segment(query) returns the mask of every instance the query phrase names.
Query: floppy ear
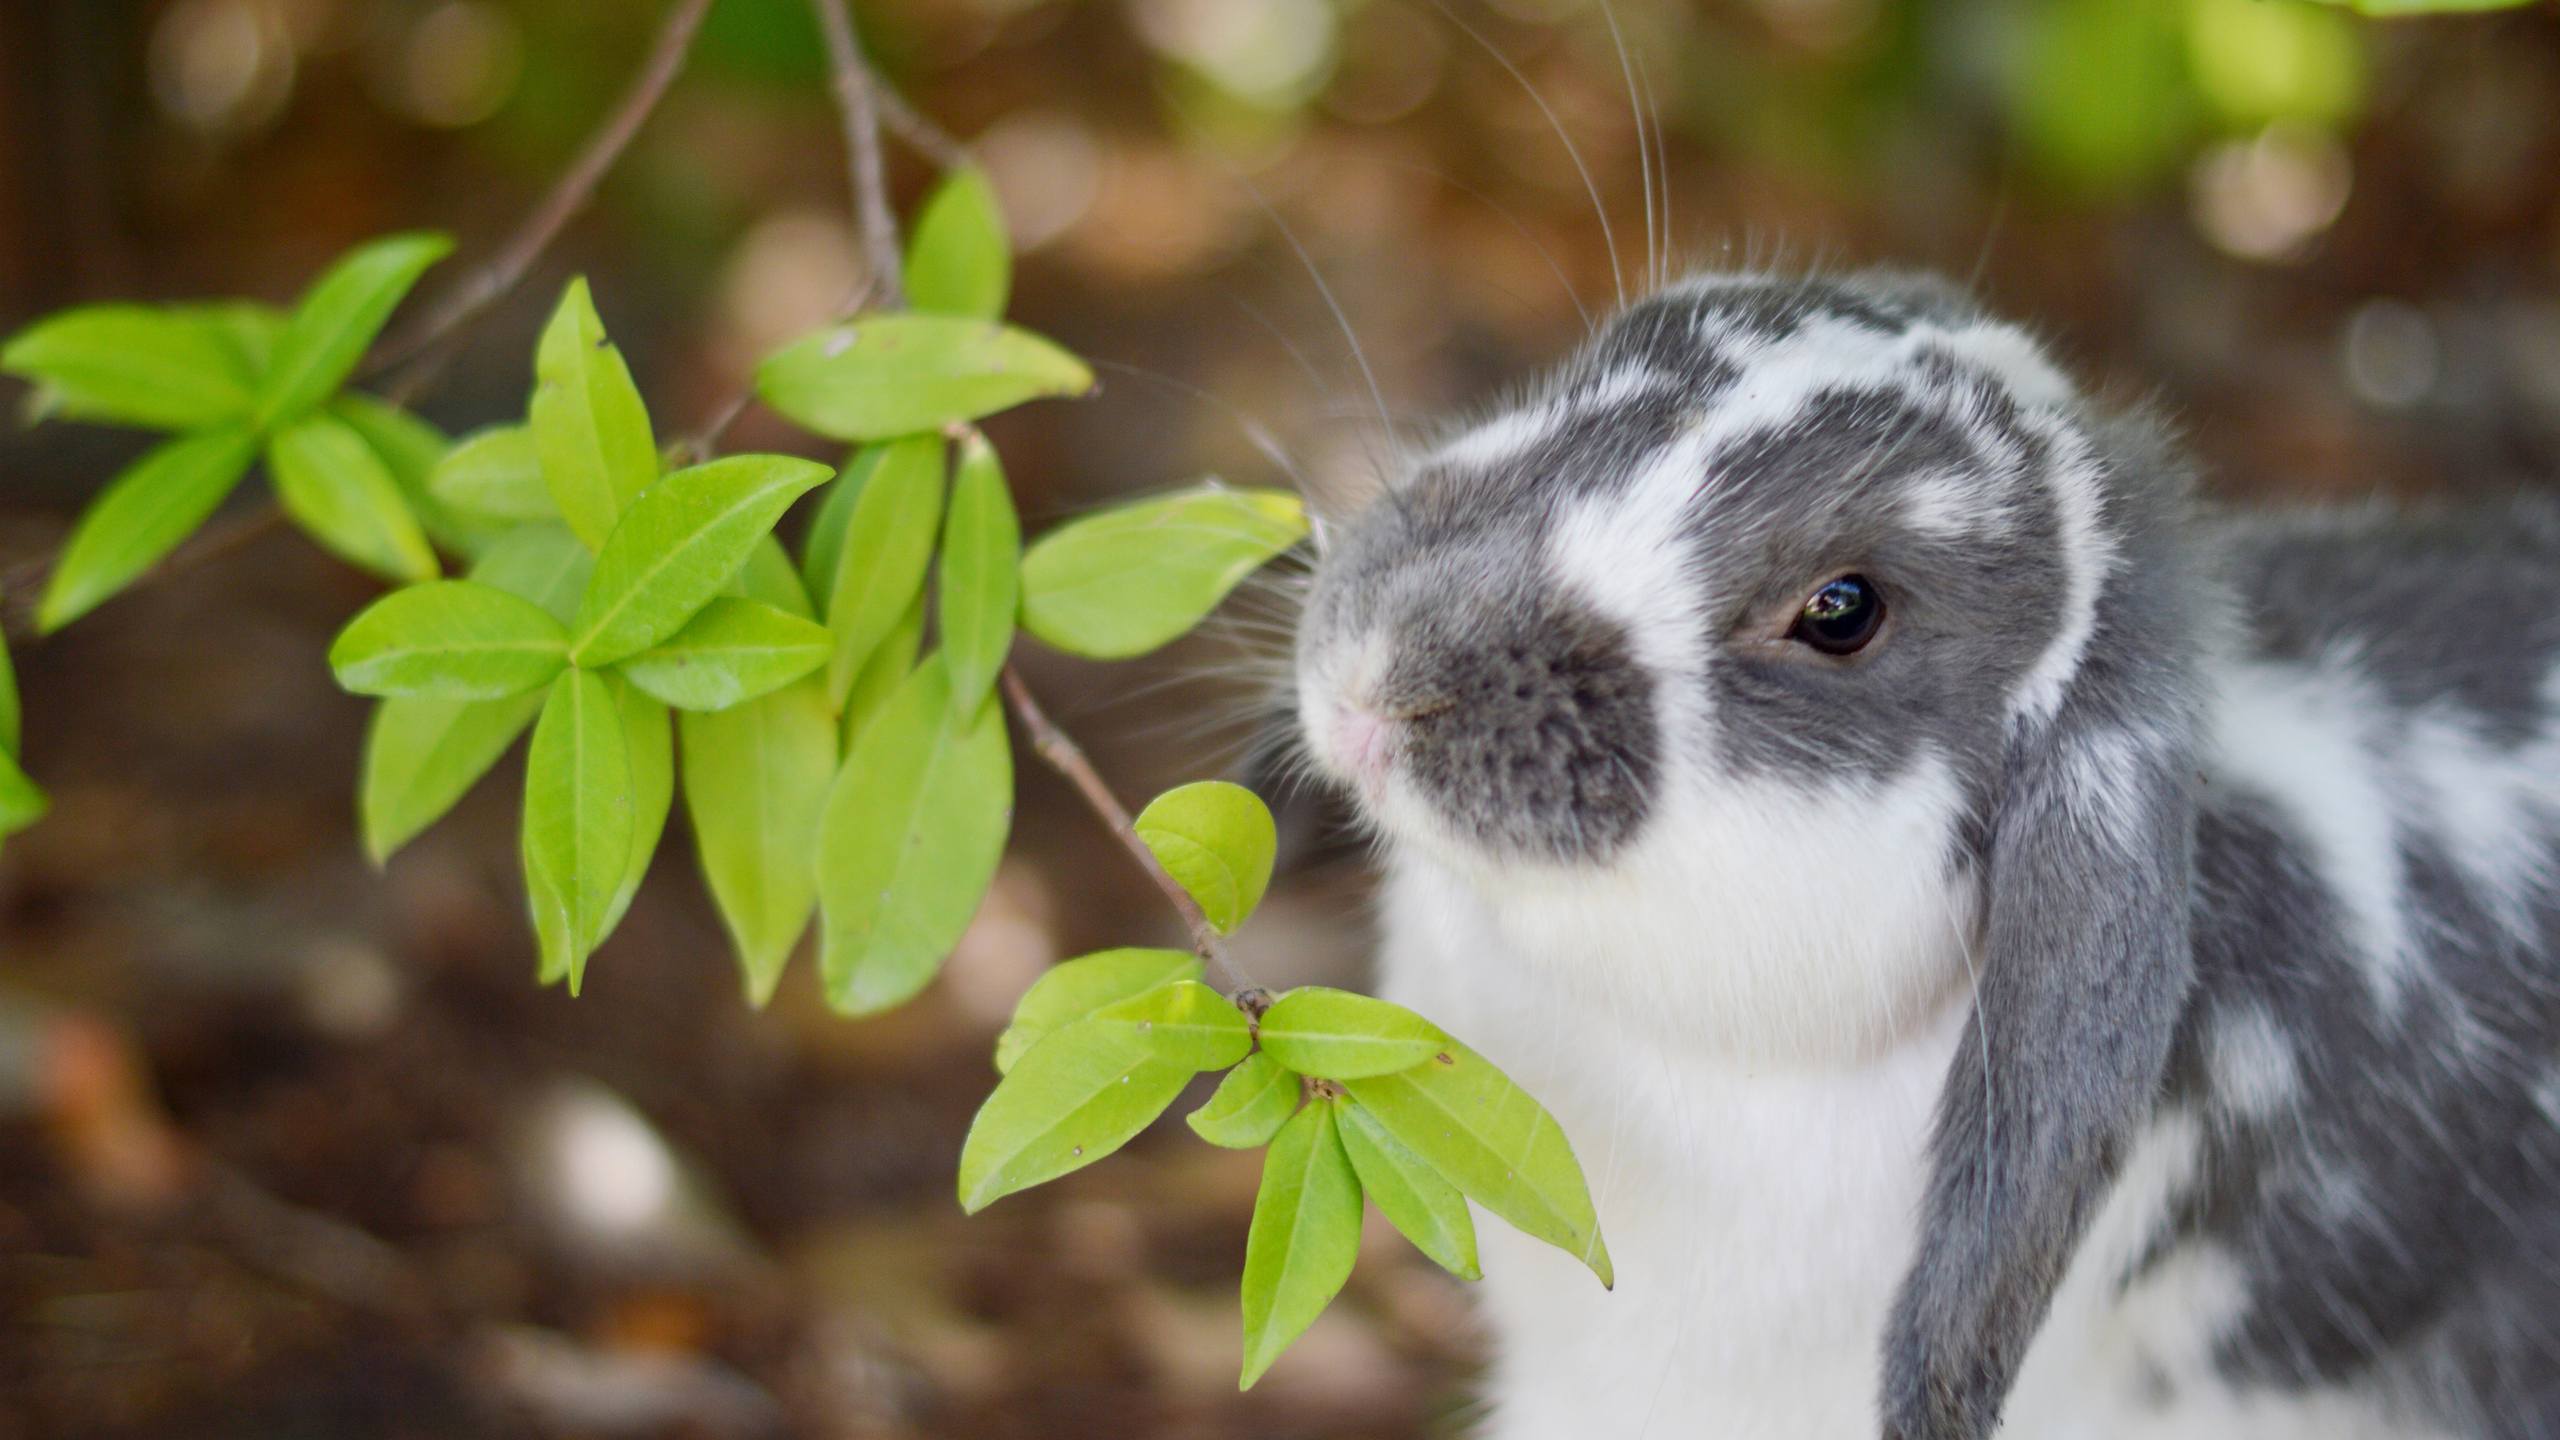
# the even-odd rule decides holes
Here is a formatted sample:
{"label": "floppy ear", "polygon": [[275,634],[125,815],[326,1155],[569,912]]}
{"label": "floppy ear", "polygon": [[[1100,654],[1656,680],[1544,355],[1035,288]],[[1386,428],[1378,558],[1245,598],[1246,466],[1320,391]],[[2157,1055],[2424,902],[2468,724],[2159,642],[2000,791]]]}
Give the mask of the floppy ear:
{"label": "floppy ear", "polygon": [[2189,907],[2195,808],[2197,613],[2211,601],[2166,523],[2116,565],[2079,666],[2048,719],[2013,722],[1983,854],[1977,1006],[1940,1095],[1919,1243],[1885,1335],[1883,1413],[1886,1440],[1980,1440],[1993,1432],[2018,1369],[2086,1226],[2155,1101],[2193,978]]}

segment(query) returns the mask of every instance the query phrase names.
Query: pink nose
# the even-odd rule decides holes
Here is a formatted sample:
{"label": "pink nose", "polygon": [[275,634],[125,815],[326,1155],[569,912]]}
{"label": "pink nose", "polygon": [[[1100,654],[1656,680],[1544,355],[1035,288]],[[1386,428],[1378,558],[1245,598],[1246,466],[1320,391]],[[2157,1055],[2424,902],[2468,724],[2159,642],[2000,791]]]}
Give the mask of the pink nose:
{"label": "pink nose", "polygon": [[1343,769],[1370,781],[1381,779],[1387,767],[1393,722],[1357,709],[1337,706],[1333,731],[1333,746],[1336,759]]}

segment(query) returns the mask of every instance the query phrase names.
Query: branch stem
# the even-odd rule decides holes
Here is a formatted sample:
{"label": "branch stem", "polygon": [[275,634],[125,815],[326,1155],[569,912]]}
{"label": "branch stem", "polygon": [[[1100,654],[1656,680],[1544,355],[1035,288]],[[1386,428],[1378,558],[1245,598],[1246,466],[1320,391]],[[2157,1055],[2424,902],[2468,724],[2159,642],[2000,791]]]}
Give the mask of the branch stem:
{"label": "branch stem", "polygon": [[843,0],[809,0],[825,42],[847,153],[850,185],[858,217],[867,267],[883,304],[893,309],[904,302],[897,223],[887,196],[881,129],[880,85],[862,53]]}

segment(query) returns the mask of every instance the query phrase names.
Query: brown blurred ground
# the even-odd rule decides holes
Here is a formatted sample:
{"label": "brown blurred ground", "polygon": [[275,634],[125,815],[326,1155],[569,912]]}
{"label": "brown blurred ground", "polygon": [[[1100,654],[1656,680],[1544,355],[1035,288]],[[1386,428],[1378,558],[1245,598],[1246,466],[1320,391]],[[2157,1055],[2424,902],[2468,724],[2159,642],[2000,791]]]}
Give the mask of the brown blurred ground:
{"label": "brown blurred ground", "polygon": [[[349,808],[363,709],[328,683],[322,649],[369,587],[293,538],[277,536],[157,583],[22,655],[31,765],[56,813],[0,856],[0,1436],[1411,1436],[1460,1414],[1474,1351],[1457,1292],[1381,1235],[1347,1298],[1249,1398],[1234,1395],[1234,1289],[1254,1168],[1173,1130],[1117,1160],[963,1223],[948,1184],[1004,1008],[1049,958],[1168,933],[1156,902],[1045,773],[1026,772],[1016,853],[944,986],[891,1019],[835,1020],[801,972],[767,1013],[745,1010],[677,824],[650,887],[575,1001],[536,987],[513,874],[512,778],[502,771],[379,877],[360,861]],[[1618,5],[1666,128],[1672,245],[1681,259],[1908,260],[1971,277],[2089,376],[2167,404],[2235,497],[2500,492],[2560,474],[2560,19],[2549,10],[2368,28],[2325,12],[2305,51],[2332,67],[2253,111],[2225,71],[2268,47],[2212,3],[2062,4],[1783,0]],[[1608,255],[1570,159],[1537,107],[1468,34],[1480,29],[1531,76],[1588,162],[1631,269],[1644,264],[1639,147],[1603,11],[1581,0],[1339,5],[1320,0],[883,0],[861,14],[910,95],[981,149],[1027,234],[1018,316],[1105,362],[1105,394],[999,422],[1032,521],[1209,471],[1286,484],[1254,438],[1267,433],[1319,495],[1353,485],[1378,450],[1379,415],[1283,224],[1338,294],[1399,424],[1477,399],[1570,342],[1610,289]],[[553,0],[18,0],[0,10],[0,329],[86,298],[287,293],[339,247],[398,226],[445,225],[482,255],[560,166],[645,46],[656,7]],[[758,351],[828,311],[856,277],[829,114],[797,0],[721,0],[692,72],[589,216],[424,404],[457,431],[516,411],[537,318],[569,272],[587,271],[669,434],[710,415]],[[1173,655],[1117,668],[1028,659],[1125,795],[1232,764],[1284,645],[1286,597],[1267,593]],[[56,424],[0,435],[0,564],[44,551],[137,438]],[[1359,975],[1364,911],[1356,864],[1289,880],[1241,951],[1263,982]],[[809,448],[758,414],[733,446]]]}

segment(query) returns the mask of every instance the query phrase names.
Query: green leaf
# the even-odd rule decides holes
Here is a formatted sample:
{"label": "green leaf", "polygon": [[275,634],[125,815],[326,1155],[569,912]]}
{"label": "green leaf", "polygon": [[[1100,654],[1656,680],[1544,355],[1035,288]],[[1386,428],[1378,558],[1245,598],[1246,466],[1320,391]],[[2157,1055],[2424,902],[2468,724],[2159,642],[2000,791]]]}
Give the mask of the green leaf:
{"label": "green leaf", "polygon": [[535,604],[487,584],[470,581],[434,581],[395,590],[356,615],[334,641],[328,658],[343,689],[371,695],[428,695],[451,699],[500,699],[550,683],[565,662],[566,635],[557,621]]}
{"label": "green leaf", "polygon": [[1249,1233],[1242,1285],[1244,1352],[1239,1389],[1249,1389],[1340,1292],[1356,1261],[1362,1212],[1360,1184],[1339,1139],[1334,1103],[1307,1105],[1281,1129],[1268,1150]]}
{"label": "green leaf", "polygon": [[825,804],[838,762],[836,726],[822,686],[814,678],[722,711],[678,715],[686,805],[705,879],[739,957],[750,1004],[761,1006],[771,997],[793,948],[808,925],[817,902],[816,854]]}
{"label": "green leaf", "polygon": [[49,808],[49,798],[25,773],[13,756],[0,752],[0,838],[28,828],[42,818]]}
{"label": "green leaf", "polygon": [[1019,593],[1020,529],[1004,473],[992,447],[973,429],[960,443],[951,500],[942,540],[938,618],[943,652],[948,656],[955,712],[969,713],[990,694],[1011,647]]}
{"label": "green leaf", "polygon": [[1276,826],[1264,803],[1249,789],[1220,780],[1187,784],[1156,797],[1134,821],[1134,829],[1171,876],[1192,896],[1216,931],[1231,934],[1257,907],[1267,890],[1276,855]]}
{"label": "green leaf", "polygon": [[556,511],[589,547],[602,547],[624,509],[659,479],[659,461],[646,409],[620,352],[608,340],[583,277],[571,280],[540,338],[536,360],[537,385],[528,411],[542,476]]}
{"label": "green leaf", "polygon": [[1425,1255],[1453,1274],[1468,1280],[1482,1279],[1472,1218],[1463,1195],[1354,1101],[1341,1105],[1337,1117],[1341,1139],[1364,1192],[1382,1214]]}
{"label": "green leaf", "polygon": [[287,312],[276,307],[246,300],[225,300],[170,307],[170,312],[187,318],[211,331],[230,358],[232,371],[245,390],[255,395],[272,365],[273,358],[291,319]]}
{"label": "green leaf", "polygon": [[978,1111],[965,1140],[959,1167],[958,1192],[963,1210],[973,1214],[1004,1196],[1061,1176],[1113,1153],[1159,1116],[1177,1098],[1194,1071],[1159,1058],[1134,1028],[1087,1019],[1052,1032],[1022,1056]]}
{"label": "green leaf", "polygon": [[1613,1284],[1613,1272],[1583,1176],[1562,1129],[1538,1103],[1483,1057],[1454,1042],[1444,1054],[1407,1070],[1344,1082],[1349,1094],[1401,1142],[1474,1201],[1528,1235],[1554,1245],[1588,1265],[1605,1285]]}
{"label": "green leaf", "polygon": [[419,233],[388,236],[351,251],[307,289],[277,340],[258,398],[255,421],[262,427],[297,417],[321,404],[344,382],[397,306],[423,272],[452,249],[449,237]]}
{"label": "green leaf", "polygon": [[326,412],[314,412],[285,426],[268,442],[267,459],[278,497],[287,514],[323,547],[347,561],[393,581],[421,581],[441,573],[434,553],[391,472],[358,432]]}
{"label": "green leaf", "polygon": [[220,505],[257,453],[257,438],[243,430],[223,429],[173,439],[155,448],[121,473],[83,514],[65,544],[39,608],[39,628],[46,633],[56,631],[114,595],[180,543]]}
{"label": "green leaf", "polygon": [[0,630],[0,753],[14,756],[21,751],[21,700],[7,646],[5,630]]}
{"label": "green leaf", "polygon": [[818,855],[823,909],[821,972],[831,1004],[850,1014],[870,1014],[901,1003],[928,983],[965,928],[993,876],[1009,828],[1012,797],[1011,758],[1001,712],[992,700],[966,722],[950,714],[945,669],[937,656],[916,670],[883,709],[846,760],[827,801]]}
{"label": "green leaf", "polygon": [[983,172],[971,166],[953,170],[920,207],[906,258],[905,279],[908,300],[915,310],[990,319],[999,318],[1005,310],[1011,279],[1011,249],[997,197]]}
{"label": "green leaf", "polygon": [[1125,1025],[1135,1029],[1161,1059],[1199,1071],[1221,1069],[1239,1062],[1252,1050],[1252,1029],[1234,1002],[1210,987],[1195,980],[1179,980],[1104,1007],[1092,1017],[1099,1022]]}
{"label": "green leaf", "polygon": [[435,468],[427,482],[430,490],[439,500],[461,512],[486,519],[509,521],[548,520],[557,512],[545,483],[536,441],[530,426],[511,425],[486,428],[458,442]]}
{"label": "green leaf", "polygon": [[850,751],[876,716],[912,673],[921,650],[926,608],[924,591],[919,590],[893,629],[864,663],[841,707],[841,723],[845,750]]}
{"label": "green leaf", "polygon": [[632,848],[635,822],[631,763],[623,717],[602,676],[571,668],[555,679],[536,725],[527,761],[521,849],[545,976],[566,975],[573,995],[580,986],[586,957],[600,938]]}
{"label": "green leaf", "polygon": [[1225,1148],[1246,1149],[1267,1145],[1299,1108],[1302,1089],[1300,1078],[1261,1053],[1249,1055],[1225,1076],[1208,1101],[1186,1117],[1186,1123],[1203,1139]]}
{"label": "green leaf", "polygon": [[81,307],[45,317],[0,346],[0,367],[45,389],[49,408],[67,417],[167,429],[195,429],[247,419],[255,401],[239,355],[222,327],[198,311],[120,303]]}
{"label": "green leaf", "polygon": [[1007,1029],[997,1039],[995,1066],[1003,1074],[1030,1047],[1058,1028],[1088,1018],[1107,1007],[1179,981],[1198,981],[1204,972],[1201,960],[1188,952],[1168,949],[1119,948],[1075,958],[1053,966],[1022,995]]}
{"label": "green leaf", "polygon": [[1271,1004],[1258,1025],[1262,1046],[1276,1061],[1301,1074],[1336,1080],[1367,1078],[1409,1069],[1451,1049],[1455,1042],[1435,1025],[1405,1008],[1358,993],[1311,985],[1286,992]]}
{"label": "green leaf", "polygon": [[778,608],[796,619],[816,620],[810,598],[787,552],[778,540],[768,534],[757,542],[729,588],[732,595]]}
{"label": "green leaf", "polygon": [[2366,16],[2377,18],[2399,18],[2437,14],[2492,11],[2519,8],[2532,4],[2535,0],[2324,0],[2324,4],[2342,4]]}
{"label": "green leaf", "polygon": [[807,593],[823,602],[833,595],[844,541],[852,514],[873,470],[894,446],[873,444],[854,450],[815,513],[804,536],[801,572]]}
{"label": "green leaf", "polygon": [[939,437],[916,436],[882,448],[863,483],[846,527],[824,617],[835,639],[827,675],[831,697],[842,705],[869,654],[889,635],[920,594],[934,549],[943,501],[943,450]]}
{"label": "green leaf", "polygon": [[1022,564],[1023,626],[1040,639],[1065,651],[1100,658],[1127,658],[1158,648],[1190,630],[1251,572],[1301,539],[1307,531],[1302,508],[1295,496],[1269,490],[1234,490],[1212,485],[1098,513],[1057,527],[1032,545]]}
{"label": "green leaf", "polygon": [[624,869],[594,940],[600,945],[617,927],[645,880],[673,804],[675,784],[673,715],[667,706],[632,687],[620,675],[608,674],[605,678],[621,719],[630,773],[631,840]]}
{"label": "green leaf", "polygon": [[366,442],[397,483],[408,506],[429,539],[442,548],[476,560],[515,527],[514,522],[497,522],[469,515],[450,507],[431,493],[427,480],[452,446],[443,432],[415,415],[360,393],[342,393],[326,407],[326,412],[352,427]]}
{"label": "green leaf", "polygon": [[[445,813],[497,762],[543,706],[546,693],[539,688],[499,700],[456,700],[419,696],[391,696],[377,706],[368,732],[359,791],[360,820],[368,855],[377,866]],[[572,614],[593,565],[593,557],[566,529],[555,524],[519,526],[497,541],[474,567],[470,578],[533,602],[558,619]]]}
{"label": "green leaf", "polygon": [[849,441],[868,441],[939,430],[954,423],[975,420],[1038,397],[1079,395],[1092,389],[1092,374],[1083,362],[1039,335],[988,321],[943,315],[892,314],[866,316],[810,334],[766,358],[758,372],[759,394],[777,411],[818,434]]}
{"label": "green leaf", "polygon": [[689,711],[718,711],[772,692],[822,666],[830,648],[826,629],[768,604],[734,597],[715,597],[674,636],[619,663],[618,671],[635,686],[670,705]]}
{"label": "green leaf", "polygon": [[825,466],[789,457],[746,454],[670,473],[631,504],[602,546],[592,583],[573,625],[572,658],[583,667],[606,666],[670,638],[732,581],[755,547],[794,500],[830,475]]}

